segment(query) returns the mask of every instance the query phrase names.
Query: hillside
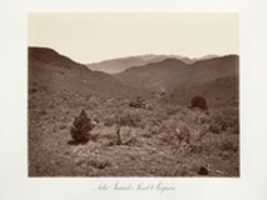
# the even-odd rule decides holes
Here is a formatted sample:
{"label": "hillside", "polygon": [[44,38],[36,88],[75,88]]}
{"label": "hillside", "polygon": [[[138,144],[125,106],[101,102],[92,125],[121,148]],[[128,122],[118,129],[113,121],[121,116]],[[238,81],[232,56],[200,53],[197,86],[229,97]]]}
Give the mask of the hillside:
{"label": "hillside", "polygon": [[[209,88],[213,86],[216,88],[218,86],[215,84],[210,84],[218,79],[221,79],[231,77],[237,77],[239,72],[238,56],[234,55],[230,55],[226,56],[220,57],[206,60],[198,61],[192,64],[186,64],[177,59],[166,59],[162,61],[157,63],[153,63],[140,67],[134,67],[130,68],[123,72],[116,75],[117,78],[122,82],[130,86],[138,88],[142,87],[155,92],[156,93],[163,92],[167,95],[176,95],[183,92],[192,93],[191,91],[197,88],[201,90],[200,88],[207,90],[206,84],[210,85]],[[237,85],[233,84],[235,86]]]}
{"label": "hillside", "polygon": [[30,88],[37,87],[44,88],[48,91],[52,92],[69,92],[69,93],[86,95],[95,94],[102,96],[111,96],[113,97],[137,95],[140,93],[144,95],[141,91],[132,89],[128,86],[124,86],[122,83],[112,76],[102,72],[94,72],[89,69],[84,65],[75,62],[51,49],[46,48],[30,47],[28,56],[29,64],[29,84]]}

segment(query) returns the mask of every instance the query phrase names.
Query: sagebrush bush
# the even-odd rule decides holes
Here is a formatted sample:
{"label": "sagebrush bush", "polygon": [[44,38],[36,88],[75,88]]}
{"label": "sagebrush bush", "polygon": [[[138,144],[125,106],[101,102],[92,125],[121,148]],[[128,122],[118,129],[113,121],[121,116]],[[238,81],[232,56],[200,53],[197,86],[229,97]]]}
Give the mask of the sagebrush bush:
{"label": "sagebrush bush", "polygon": [[168,116],[173,115],[174,115],[180,111],[181,109],[181,108],[176,106],[172,106],[168,105],[169,106],[166,106],[165,110],[166,108],[166,112]]}
{"label": "sagebrush bush", "polygon": [[226,109],[224,110],[215,112],[211,117],[210,120],[210,131],[214,133],[219,133],[225,131],[231,132],[235,133],[235,134],[239,132],[239,119],[238,112],[237,112],[233,109]]}
{"label": "sagebrush bush", "polygon": [[141,122],[142,122],[141,117],[137,112],[132,112],[126,111],[122,113],[119,117],[119,122],[118,122],[120,126],[139,127],[142,127],[143,126]]}
{"label": "sagebrush bush", "polygon": [[130,107],[139,108],[145,108],[146,104],[145,105],[145,100],[141,97],[138,96],[136,99],[136,100],[130,102],[129,105]]}
{"label": "sagebrush bush", "polygon": [[219,149],[223,151],[228,151],[237,152],[238,150],[238,143],[236,141],[232,141],[229,139],[224,140],[219,146]]}
{"label": "sagebrush bush", "polygon": [[187,144],[189,144],[191,139],[191,131],[189,127],[186,123],[182,122],[178,122],[180,123],[178,124],[176,130],[175,128],[176,135],[179,141],[179,143],[184,142]]}
{"label": "sagebrush bush", "polygon": [[169,120],[164,121],[161,125],[158,130],[158,132],[160,135],[160,140],[165,143],[171,145],[181,145],[182,143],[189,144],[190,144],[191,136],[191,132],[189,127],[186,123],[181,121],[177,121],[173,119],[169,119]]}
{"label": "sagebrush bush", "polygon": [[103,169],[107,167],[111,166],[111,161],[108,160],[103,158],[95,158],[93,161],[93,159],[88,161],[88,165],[98,169]]}
{"label": "sagebrush bush", "polygon": [[223,131],[222,125],[219,125],[221,124],[214,122],[216,123],[211,123],[209,127],[209,131],[215,134],[217,134],[221,133],[222,129]]}
{"label": "sagebrush bush", "polygon": [[117,116],[113,114],[105,116],[104,123],[104,125],[110,127],[118,123]]}
{"label": "sagebrush bush", "polygon": [[79,143],[87,143],[90,138],[90,133],[89,133],[93,128],[93,124],[91,123],[91,119],[89,118],[84,110],[82,110],[79,116],[75,118],[74,123],[73,121],[73,125],[71,128],[71,135],[74,142]]}
{"label": "sagebrush bush", "polygon": [[191,108],[199,108],[203,110],[207,110],[208,109],[207,102],[205,98],[200,96],[196,96],[192,98],[191,101]]}

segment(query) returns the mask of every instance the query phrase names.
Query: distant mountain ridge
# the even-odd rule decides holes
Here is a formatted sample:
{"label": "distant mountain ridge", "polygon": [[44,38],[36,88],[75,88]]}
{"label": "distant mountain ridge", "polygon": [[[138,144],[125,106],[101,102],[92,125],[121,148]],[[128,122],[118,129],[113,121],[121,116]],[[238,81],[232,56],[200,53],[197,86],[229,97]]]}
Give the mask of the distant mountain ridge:
{"label": "distant mountain ridge", "polygon": [[152,63],[157,63],[169,58],[174,58],[180,60],[186,64],[192,64],[197,61],[209,59],[217,57],[216,55],[211,55],[205,56],[198,58],[189,58],[184,56],[174,55],[162,55],[146,54],[148,55],[143,55],[126,57],[122,57],[113,59],[105,60],[100,62],[94,63],[90,63],[86,65],[88,68],[94,71],[102,71],[110,74],[114,74],[122,72],[132,67],[137,67],[146,65]]}

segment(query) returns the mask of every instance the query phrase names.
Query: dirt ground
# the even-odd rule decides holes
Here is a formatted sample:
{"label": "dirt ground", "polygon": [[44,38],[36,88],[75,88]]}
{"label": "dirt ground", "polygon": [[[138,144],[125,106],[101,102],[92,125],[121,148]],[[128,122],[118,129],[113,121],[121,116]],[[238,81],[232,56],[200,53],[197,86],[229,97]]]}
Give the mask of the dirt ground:
{"label": "dirt ground", "polygon": [[[222,106],[211,108],[206,112],[199,109],[191,109],[184,105],[166,104],[155,98],[145,99],[146,106],[142,108],[135,108],[128,105],[131,99],[123,98],[105,98],[92,95],[81,95],[70,92],[48,91],[37,86],[35,90],[29,92],[29,123],[28,142],[29,176],[172,176],[212,176],[239,177],[239,118],[238,103],[236,99],[227,99]],[[91,139],[85,144],[76,145],[69,142],[72,140],[70,131],[74,118],[78,116],[81,110],[85,110],[89,118],[99,122],[90,133]],[[187,143],[177,137],[176,128],[185,127],[189,132],[189,142]],[[121,128],[121,145],[116,144],[117,137],[116,133],[117,121],[118,116],[124,119],[125,123]]]}

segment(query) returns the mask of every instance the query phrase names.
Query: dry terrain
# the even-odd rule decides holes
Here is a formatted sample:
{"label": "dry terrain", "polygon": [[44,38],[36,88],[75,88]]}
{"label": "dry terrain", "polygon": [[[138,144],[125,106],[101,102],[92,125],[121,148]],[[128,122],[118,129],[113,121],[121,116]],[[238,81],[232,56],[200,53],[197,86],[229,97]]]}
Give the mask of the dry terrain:
{"label": "dry terrain", "polygon": [[[155,63],[147,63],[142,66],[128,68],[116,74],[109,74],[105,72],[92,71],[84,65],[75,62],[51,49],[30,47],[29,52],[29,81],[28,110],[29,114],[28,127],[28,146],[29,176],[218,176],[235,177],[239,176],[239,73],[238,56],[234,55],[213,58],[186,63],[176,58],[168,58]],[[80,114],[83,109],[90,119],[95,122],[95,126],[90,132],[90,140],[85,144],[73,144],[70,132],[75,118]],[[208,109],[192,108],[190,102],[193,96],[200,96],[204,98],[207,104]],[[117,131],[120,125],[120,144],[116,143],[118,139]],[[142,104],[138,100],[142,99]]]}

